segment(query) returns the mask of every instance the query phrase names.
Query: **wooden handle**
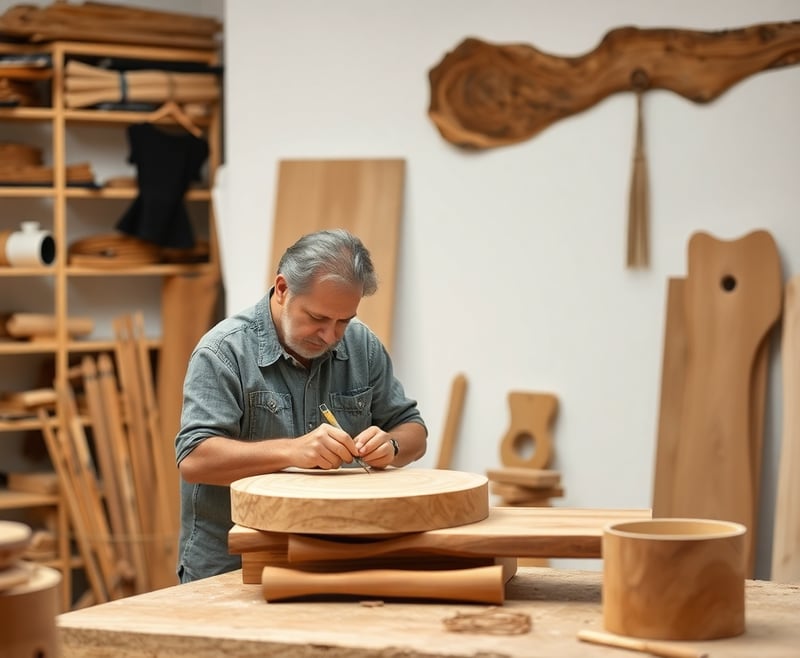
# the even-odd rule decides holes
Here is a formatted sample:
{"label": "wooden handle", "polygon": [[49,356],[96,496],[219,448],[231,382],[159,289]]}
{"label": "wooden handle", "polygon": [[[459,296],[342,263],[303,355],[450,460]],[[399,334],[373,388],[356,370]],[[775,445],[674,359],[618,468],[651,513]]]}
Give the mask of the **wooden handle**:
{"label": "wooden handle", "polygon": [[579,640],[591,643],[648,653],[666,658],[706,658],[708,654],[693,647],[657,641],[650,641],[635,639],[587,629],[581,629],[577,635]]}
{"label": "wooden handle", "polygon": [[265,601],[270,601],[325,594],[348,595],[395,598],[412,598],[466,601],[502,605],[504,598],[503,566],[498,565],[474,568],[436,571],[426,570],[421,571],[389,569],[364,570],[328,573],[317,573],[267,565],[262,572],[262,590]]}

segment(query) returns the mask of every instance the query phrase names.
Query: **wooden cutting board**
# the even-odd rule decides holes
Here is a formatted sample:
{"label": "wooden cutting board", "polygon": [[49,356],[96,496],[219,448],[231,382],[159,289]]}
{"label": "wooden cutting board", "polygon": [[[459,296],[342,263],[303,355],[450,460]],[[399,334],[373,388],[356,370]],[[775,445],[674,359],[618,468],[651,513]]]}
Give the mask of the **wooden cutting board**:
{"label": "wooden cutting board", "polygon": [[231,484],[231,514],[234,523],[261,530],[318,534],[351,535],[381,535],[424,531],[476,522],[488,517],[488,479],[483,475],[447,470],[409,468],[365,471],[353,467],[334,470],[309,470],[295,469],[241,479]]}
{"label": "wooden cutting board", "polygon": [[520,557],[601,558],[601,541],[604,527],[613,523],[651,519],[650,510],[579,509],[569,508],[492,507],[486,519],[471,524],[394,537],[377,541],[359,542],[340,536],[327,540],[291,534],[261,531],[236,525],[229,532],[229,551],[234,554],[268,550],[277,559],[287,556],[290,561],[341,560],[390,555],[444,555],[470,557]]}
{"label": "wooden cutting board", "polygon": [[774,241],[768,231],[758,230],[734,241],[721,241],[702,231],[691,236],[688,252],[688,273],[684,290],[684,303],[686,338],[686,365],[678,439],[670,490],[671,496],[666,515],[676,517],[701,517],[740,522],[748,528],[748,560],[752,564],[758,492],[755,463],[761,456],[754,457],[754,413],[759,413],[759,402],[754,402],[753,381],[758,378],[756,365],[761,347],[780,314],[782,297],[782,281],[779,255]]}
{"label": "wooden cutting board", "polygon": [[774,528],[771,577],[773,581],[800,583],[800,409],[797,404],[800,393],[800,276],[794,276],[786,284],[783,324],[782,345],[783,422]]}

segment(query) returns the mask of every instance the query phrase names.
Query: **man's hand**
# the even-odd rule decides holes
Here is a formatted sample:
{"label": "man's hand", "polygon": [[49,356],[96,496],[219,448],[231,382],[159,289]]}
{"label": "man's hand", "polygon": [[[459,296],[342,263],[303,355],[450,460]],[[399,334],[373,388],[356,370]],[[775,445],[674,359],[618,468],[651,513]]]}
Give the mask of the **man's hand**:
{"label": "man's hand", "polygon": [[358,453],[354,442],[348,433],[325,422],[312,431],[291,441],[294,454],[293,465],[302,468],[319,468],[328,470],[338,468],[344,463],[350,463]]}
{"label": "man's hand", "polygon": [[357,453],[368,465],[374,468],[385,468],[393,463],[395,456],[394,447],[392,443],[392,436],[377,426],[371,426],[356,436],[354,440]]}

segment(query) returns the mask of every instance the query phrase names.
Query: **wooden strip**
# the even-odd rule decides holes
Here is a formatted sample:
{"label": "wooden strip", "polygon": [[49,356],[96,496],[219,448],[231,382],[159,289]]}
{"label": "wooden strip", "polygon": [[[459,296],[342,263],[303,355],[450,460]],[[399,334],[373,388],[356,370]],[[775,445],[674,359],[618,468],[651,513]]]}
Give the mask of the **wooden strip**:
{"label": "wooden strip", "polygon": [[452,382],[448,410],[436,465],[436,469],[445,469],[451,467],[453,452],[460,426],[467,386],[467,379],[463,373],[458,373]]}
{"label": "wooden strip", "polygon": [[507,467],[519,467],[533,469],[546,469],[550,464],[553,453],[553,441],[551,433],[551,427],[558,409],[558,398],[549,393],[511,391],[508,395],[510,417],[509,428],[501,440],[500,451],[502,464]]}
{"label": "wooden strip", "polygon": [[87,355],[82,358],[81,366],[83,374],[83,382],[94,441],[94,445],[98,460],[99,470],[111,533],[114,537],[114,542],[120,557],[126,562],[126,568],[130,570],[132,562],[128,542],[122,540],[127,537],[127,528],[124,521],[123,504],[118,485],[118,479],[112,452],[110,433],[99,385],[96,363],[93,357]]}
{"label": "wooden strip", "polygon": [[797,402],[800,391],[800,275],[796,275],[787,281],[785,294],[782,343],[783,420],[775,515],[772,560],[772,580],[778,582],[789,582],[800,583],[800,407]]}
{"label": "wooden strip", "polygon": [[122,502],[128,548],[134,571],[134,587],[137,594],[151,589],[144,547],[144,535],[140,520],[139,502],[136,495],[133,472],[129,448],[121,415],[121,405],[112,359],[108,354],[103,353],[98,356],[97,362],[99,386],[110,442],[111,453],[115,464],[114,468]]}
{"label": "wooden strip", "polygon": [[179,513],[179,490],[169,472],[177,471],[174,465],[174,444],[171,437],[165,439],[160,435],[161,425],[156,399],[149,351],[146,341],[143,313],[138,312],[133,315],[131,324],[133,345],[136,353],[137,377],[143,403],[145,421],[152,459],[152,468],[154,475],[154,489],[151,495],[156,499],[155,538],[155,549],[158,554],[150,568],[153,586],[158,588],[177,584],[176,572],[178,537],[180,528]]}
{"label": "wooden strip", "polygon": [[89,539],[89,534],[82,506],[78,498],[78,486],[69,463],[69,458],[59,435],[64,429],[56,431],[52,429],[50,416],[45,409],[39,408],[37,412],[42,428],[42,432],[51,460],[59,478],[61,493],[66,503],[70,523],[74,529],[76,542],[83,562],[83,566],[95,603],[102,603],[108,601],[109,597],[104,585],[102,575]]}
{"label": "wooden strip", "polygon": [[653,504],[653,513],[655,517],[669,516],[673,487],[675,483],[674,473],[680,434],[680,423],[682,403],[682,390],[685,383],[687,339],[684,309],[685,280],[681,278],[670,278],[668,282],[662,362],[660,403],[654,479]]}
{"label": "wooden strip", "polygon": [[117,599],[125,595],[122,585],[118,558],[113,547],[111,533],[105,513],[101,494],[82,421],[79,415],[73,391],[67,381],[56,382],[56,390],[59,397],[59,406],[66,413],[65,444],[64,449],[67,456],[67,466],[71,469],[77,495],[82,505],[87,532],[103,578],[106,591],[111,599]]}

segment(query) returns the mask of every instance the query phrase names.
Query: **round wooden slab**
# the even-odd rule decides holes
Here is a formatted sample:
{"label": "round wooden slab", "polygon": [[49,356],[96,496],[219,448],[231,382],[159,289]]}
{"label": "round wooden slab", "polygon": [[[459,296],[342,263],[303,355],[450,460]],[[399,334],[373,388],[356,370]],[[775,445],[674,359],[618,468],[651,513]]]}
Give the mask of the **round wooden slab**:
{"label": "round wooden slab", "polygon": [[349,535],[379,535],[425,531],[473,523],[487,518],[489,510],[488,479],[483,475],[447,470],[405,468],[366,472],[359,469],[319,470],[291,470],[241,479],[231,484],[231,510],[233,522],[254,529],[278,532]]}

